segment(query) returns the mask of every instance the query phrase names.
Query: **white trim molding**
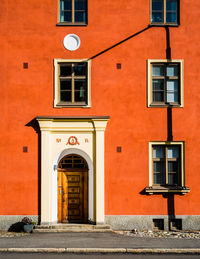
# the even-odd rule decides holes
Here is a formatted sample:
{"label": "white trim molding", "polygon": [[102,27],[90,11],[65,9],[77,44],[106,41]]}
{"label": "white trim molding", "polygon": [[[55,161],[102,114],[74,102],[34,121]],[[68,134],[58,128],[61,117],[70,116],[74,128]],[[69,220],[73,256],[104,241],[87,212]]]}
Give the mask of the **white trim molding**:
{"label": "white trim molding", "polygon": [[[38,117],[36,118],[39,124],[41,132],[41,224],[50,224],[57,223],[58,215],[57,210],[57,168],[60,161],[64,156],[71,154],[76,154],[82,156],[87,161],[89,169],[88,173],[89,177],[88,188],[89,192],[88,199],[88,221],[98,224],[104,224],[104,144],[104,134],[109,117],[108,116],[84,117]],[[71,136],[76,136],[78,143],[77,145],[69,145],[68,140]]]}

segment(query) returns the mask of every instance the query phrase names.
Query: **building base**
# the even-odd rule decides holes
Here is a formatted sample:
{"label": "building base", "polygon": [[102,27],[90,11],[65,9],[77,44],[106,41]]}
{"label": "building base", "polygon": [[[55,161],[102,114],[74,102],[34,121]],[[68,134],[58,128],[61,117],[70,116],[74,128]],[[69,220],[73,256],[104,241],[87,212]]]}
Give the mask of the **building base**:
{"label": "building base", "polygon": [[167,231],[170,230],[199,230],[200,228],[200,215],[178,215],[174,217],[175,216],[161,215],[108,215],[110,216],[105,216],[105,224],[108,224],[114,230],[130,230],[134,229],[141,230],[159,230],[159,226],[160,227]]}
{"label": "building base", "polygon": [[37,215],[0,215],[0,230],[8,230],[12,224],[14,224],[18,222],[21,222],[22,219],[27,216],[28,217],[32,219],[32,221],[37,222],[38,222],[39,218]]}
{"label": "building base", "polygon": [[[160,227],[167,231],[168,230],[200,230],[200,215],[179,215],[175,216],[161,215],[110,215],[105,217],[105,223],[103,224],[108,224],[114,230],[131,230],[135,229],[140,230],[158,230]],[[8,230],[11,225],[15,223],[20,222],[25,215],[0,215],[0,230]],[[37,215],[26,215],[30,217],[33,221],[38,222],[39,218]],[[51,223],[47,223],[48,226]]]}

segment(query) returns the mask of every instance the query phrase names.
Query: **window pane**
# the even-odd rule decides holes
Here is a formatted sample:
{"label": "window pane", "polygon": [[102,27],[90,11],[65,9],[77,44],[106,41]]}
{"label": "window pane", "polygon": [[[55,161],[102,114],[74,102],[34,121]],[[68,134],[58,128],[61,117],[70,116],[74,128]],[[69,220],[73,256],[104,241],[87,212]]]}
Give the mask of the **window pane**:
{"label": "window pane", "polygon": [[75,64],[74,68],[75,76],[79,76],[86,75],[86,63],[78,63],[80,64]]}
{"label": "window pane", "polygon": [[86,101],[86,84],[85,80],[75,80],[75,101],[77,102],[81,102]]}
{"label": "window pane", "polygon": [[176,11],[177,9],[177,0],[167,0],[166,5],[166,10],[169,11]]}
{"label": "window pane", "polygon": [[178,102],[179,100],[178,84],[178,80],[168,80],[167,83],[167,102]]}
{"label": "window pane", "polygon": [[64,1],[62,0],[60,0],[60,11],[63,10],[64,10]]}
{"label": "window pane", "polygon": [[166,73],[168,77],[174,76],[178,76],[179,75],[179,71],[178,66],[167,66]]}
{"label": "window pane", "polygon": [[156,10],[159,11],[157,10],[162,11],[162,0],[152,0],[152,11]]}
{"label": "window pane", "polygon": [[70,11],[64,11],[66,12],[61,12],[60,15],[60,21],[63,22],[72,22],[72,12]]}
{"label": "window pane", "polygon": [[172,185],[177,184],[178,184],[178,162],[174,162],[170,161],[169,163],[168,161],[168,184]]}
{"label": "window pane", "polygon": [[65,102],[71,102],[72,101],[71,96],[71,91],[61,91],[60,94],[60,101]]}
{"label": "window pane", "polygon": [[71,80],[60,80],[60,90],[71,90]]}
{"label": "window pane", "polygon": [[76,78],[75,83],[75,91],[79,91],[84,90],[85,91],[86,82],[87,81],[83,80],[78,79],[78,81]]}
{"label": "window pane", "polygon": [[163,22],[163,16],[162,12],[152,12],[152,22]]}
{"label": "window pane", "polygon": [[163,76],[164,74],[164,67],[159,65],[153,65],[152,71],[152,75],[155,76]]}
{"label": "window pane", "polygon": [[164,80],[160,79],[156,80],[158,79],[153,79],[153,102],[164,102]]}
{"label": "window pane", "polygon": [[63,10],[61,11],[66,10],[72,10],[72,0],[61,0],[60,3],[60,10]]}
{"label": "window pane", "polygon": [[71,76],[72,74],[72,69],[71,65],[66,65],[64,66],[60,66],[60,76]]}
{"label": "window pane", "polygon": [[85,11],[76,11],[75,14],[75,22],[86,22],[86,15]]}
{"label": "window pane", "polygon": [[164,146],[153,146],[153,158],[164,158],[164,154],[165,148]]}
{"label": "window pane", "polygon": [[176,162],[172,161],[169,161],[168,164],[168,173],[172,172],[170,173],[174,172],[174,173],[178,172],[178,162],[174,161]]}
{"label": "window pane", "polygon": [[164,102],[164,92],[153,92],[153,102]]}
{"label": "window pane", "polygon": [[167,92],[167,102],[170,103],[178,103],[178,93],[177,92],[171,93]]}
{"label": "window pane", "polygon": [[75,10],[86,10],[86,0],[75,0]]}
{"label": "window pane", "polygon": [[179,147],[175,146],[172,146],[168,147],[168,152],[167,157],[170,158],[179,158]]}
{"label": "window pane", "polygon": [[153,90],[164,90],[164,80],[162,79],[153,79]]}
{"label": "window pane", "polygon": [[166,12],[166,22],[169,23],[177,23],[177,13],[175,12]]}
{"label": "window pane", "polygon": [[177,184],[178,186],[178,179],[177,174],[170,174],[169,172],[168,177],[168,184],[171,185],[176,185]]}
{"label": "window pane", "polygon": [[60,12],[60,22],[64,22],[64,13],[62,12]]}
{"label": "window pane", "polygon": [[167,80],[167,91],[178,91],[178,80]]}
{"label": "window pane", "polygon": [[70,0],[64,0],[60,1],[60,21],[63,22],[71,22],[72,20],[72,1]]}
{"label": "window pane", "polygon": [[83,89],[81,92],[77,92],[76,90],[75,95],[75,102],[86,102],[86,95]]}
{"label": "window pane", "polygon": [[154,180],[154,184],[165,184],[165,173],[164,162],[153,162],[153,170],[154,172],[153,176]]}

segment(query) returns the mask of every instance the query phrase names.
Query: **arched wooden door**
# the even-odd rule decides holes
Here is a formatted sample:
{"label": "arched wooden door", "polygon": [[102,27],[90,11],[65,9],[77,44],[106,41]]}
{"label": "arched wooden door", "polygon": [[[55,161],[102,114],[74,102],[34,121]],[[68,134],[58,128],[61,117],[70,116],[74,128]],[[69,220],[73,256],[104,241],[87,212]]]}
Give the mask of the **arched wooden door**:
{"label": "arched wooden door", "polygon": [[86,223],[88,219],[88,167],[86,161],[81,157],[77,155],[70,155],[65,157],[59,162],[58,169],[58,222],[63,223]]}

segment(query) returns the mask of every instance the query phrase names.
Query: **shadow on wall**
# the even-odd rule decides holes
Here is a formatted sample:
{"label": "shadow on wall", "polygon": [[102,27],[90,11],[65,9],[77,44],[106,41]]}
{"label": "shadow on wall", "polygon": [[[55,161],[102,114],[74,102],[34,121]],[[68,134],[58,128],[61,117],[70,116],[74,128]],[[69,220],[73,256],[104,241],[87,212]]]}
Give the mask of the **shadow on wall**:
{"label": "shadow on wall", "polygon": [[94,55],[87,60],[89,60],[93,59],[99,56],[112,49],[125,42],[129,40],[134,37],[135,37],[145,31],[152,27],[153,26],[149,25],[147,27],[135,33],[128,37],[123,40],[122,40],[119,42],[115,44],[100,52]]}
{"label": "shadow on wall", "polygon": [[[171,231],[172,231],[172,226],[171,222],[174,220],[176,220],[175,210],[175,206],[174,195],[173,193],[166,193],[160,194],[162,193],[156,193],[156,194],[154,193],[153,195],[162,195],[164,199],[167,199],[167,203],[168,219],[168,230]],[[149,194],[146,193],[144,188],[140,193],[140,195],[144,195],[148,196]],[[182,195],[180,194],[175,194],[178,195]],[[181,228],[182,230],[182,227]]]}

